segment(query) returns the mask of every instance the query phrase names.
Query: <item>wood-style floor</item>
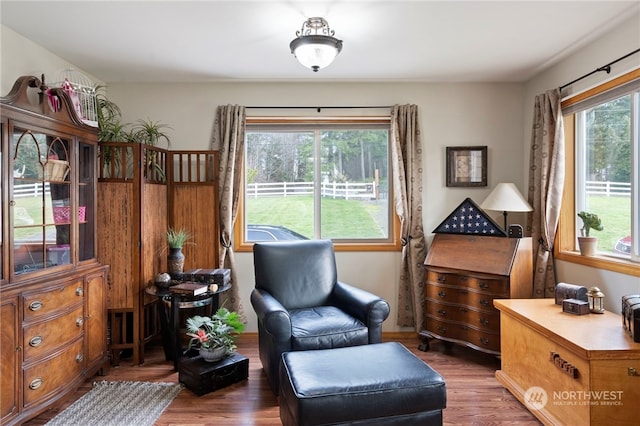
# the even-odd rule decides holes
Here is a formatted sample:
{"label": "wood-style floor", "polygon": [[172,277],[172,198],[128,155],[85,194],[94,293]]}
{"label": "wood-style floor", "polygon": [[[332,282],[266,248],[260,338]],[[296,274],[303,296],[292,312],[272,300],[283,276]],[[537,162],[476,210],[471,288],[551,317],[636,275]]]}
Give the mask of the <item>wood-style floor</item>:
{"label": "wood-style floor", "polygon": [[[477,352],[464,347],[454,346],[448,349],[441,342],[431,341],[431,351],[425,352],[419,350],[420,339],[413,333],[383,334],[383,341],[399,341],[443,376],[445,380],[447,393],[447,406],[444,412],[444,425],[540,425],[536,418],[511,394],[498,383],[494,376],[495,370],[500,368],[500,361],[495,357]],[[199,397],[187,389],[183,390],[157,421],[156,425],[167,426],[179,425],[252,426],[280,425],[278,404],[267,383],[258,355],[257,334],[247,332],[238,339],[238,351],[249,358],[249,379]],[[145,364],[137,366],[131,365],[126,358],[121,361],[120,366],[112,367],[105,376],[98,376],[86,382],[63,404],[47,411],[25,425],[43,425],[63,409],[91,389],[94,380],[123,381],[145,381],[178,382],[178,374],[173,369],[173,363],[165,360],[161,345],[152,343],[145,348]]]}

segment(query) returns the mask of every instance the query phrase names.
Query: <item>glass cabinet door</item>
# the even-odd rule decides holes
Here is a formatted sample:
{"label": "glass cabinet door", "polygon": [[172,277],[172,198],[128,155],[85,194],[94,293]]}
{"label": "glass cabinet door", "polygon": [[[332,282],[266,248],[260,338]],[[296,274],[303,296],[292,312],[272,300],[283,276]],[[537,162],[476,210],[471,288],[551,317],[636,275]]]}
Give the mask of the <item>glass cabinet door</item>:
{"label": "glass cabinet door", "polygon": [[72,162],[71,142],[69,138],[14,127],[11,142],[11,164],[13,168],[13,184],[11,198],[10,226],[13,230],[13,268],[16,275],[72,263],[73,245],[73,227],[81,213],[78,208],[75,215],[71,214],[74,209],[75,201],[73,197],[72,184],[73,174],[70,166]]}
{"label": "glass cabinet door", "polygon": [[96,257],[95,246],[95,185],[96,163],[97,149],[95,145],[81,142],[78,145],[78,209],[79,213],[78,250],[78,255],[79,261],[89,260]]}

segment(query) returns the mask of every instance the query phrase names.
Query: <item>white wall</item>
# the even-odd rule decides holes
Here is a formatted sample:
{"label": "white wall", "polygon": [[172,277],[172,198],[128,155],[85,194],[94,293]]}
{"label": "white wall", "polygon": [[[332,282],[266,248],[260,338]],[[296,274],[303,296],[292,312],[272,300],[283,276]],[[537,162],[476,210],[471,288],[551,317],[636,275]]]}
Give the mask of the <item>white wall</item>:
{"label": "white wall", "polygon": [[[525,85],[525,117],[524,138],[526,146],[524,165],[528,164],[528,159],[534,100],[536,95],[553,88],[559,87],[576,79],[635,50],[640,48],[640,13],[636,13],[620,24],[616,28],[585,47],[575,54],[532,79]],[[580,265],[564,261],[556,261],[559,281],[588,286],[598,286],[605,295],[605,309],[620,313],[621,298],[623,295],[640,293],[640,278],[632,276]],[[569,97],[623,74],[640,65],[640,54],[636,54],[612,66],[612,73],[599,72],[573,85],[562,91],[563,97]]]}
{"label": "white wall", "polygon": [[40,78],[44,74],[46,83],[53,83],[57,81],[62,71],[66,69],[74,69],[81,72],[97,84],[103,84],[102,82],[51,52],[25,38],[8,27],[0,25],[0,94],[3,96],[7,95],[18,77],[28,75]]}

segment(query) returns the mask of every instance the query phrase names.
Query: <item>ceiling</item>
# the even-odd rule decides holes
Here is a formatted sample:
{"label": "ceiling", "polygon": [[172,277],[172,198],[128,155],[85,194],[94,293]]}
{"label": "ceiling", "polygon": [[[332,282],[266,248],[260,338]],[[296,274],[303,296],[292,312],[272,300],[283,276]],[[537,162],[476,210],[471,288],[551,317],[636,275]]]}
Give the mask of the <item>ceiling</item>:
{"label": "ceiling", "polygon": [[[106,83],[120,82],[313,81],[521,82],[567,56],[639,10],[640,0],[632,1],[391,1],[338,0],[326,1],[150,1],[20,1],[0,0],[1,23]],[[288,46],[307,17],[323,16],[344,44],[342,52],[330,66],[315,73],[297,63]]]}

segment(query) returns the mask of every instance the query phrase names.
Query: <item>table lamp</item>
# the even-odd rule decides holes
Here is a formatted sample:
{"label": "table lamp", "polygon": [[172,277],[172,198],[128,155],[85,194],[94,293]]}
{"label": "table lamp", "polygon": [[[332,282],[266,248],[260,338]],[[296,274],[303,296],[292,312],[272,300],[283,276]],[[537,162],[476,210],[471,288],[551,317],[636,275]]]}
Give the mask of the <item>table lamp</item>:
{"label": "table lamp", "polygon": [[504,230],[507,231],[507,218],[508,212],[528,212],[533,210],[532,208],[513,183],[499,183],[482,203],[480,207],[485,210],[498,211],[502,211],[504,219]]}

